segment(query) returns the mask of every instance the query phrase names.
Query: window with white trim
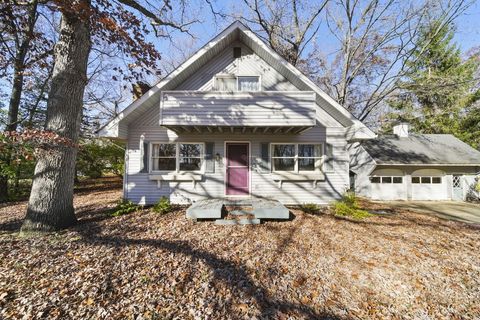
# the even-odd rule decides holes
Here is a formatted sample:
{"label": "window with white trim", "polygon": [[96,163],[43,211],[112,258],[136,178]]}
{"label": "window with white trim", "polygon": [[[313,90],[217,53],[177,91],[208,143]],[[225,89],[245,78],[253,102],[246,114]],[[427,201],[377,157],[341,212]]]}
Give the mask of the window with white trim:
{"label": "window with white trim", "polygon": [[214,79],[214,90],[219,91],[228,91],[251,92],[260,91],[261,86],[260,85],[260,76],[246,76],[224,75],[217,75]]}
{"label": "window with white trim", "polygon": [[272,145],[271,160],[273,171],[296,172],[309,172],[322,171],[323,160],[323,144],[311,144],[303,143],[299,144],[283,143],[276,143]]}
{"label": "window with white trim", "polygon": [[382,184],[402,184],[403,182],[403,177],[399,176],[371,176],[370,179],[371,183],[377,184],[381,183]]}
{"label": "window with white trim", "polygon": [[152,171],[176,171],[176,144],[153,144],[152,153]]}
{"label": "window with white trim", "polygon": [[255,91],[260,91],[260,83],[259,76],[239,76],[237,77],[238,85],[238,91],[246,92]]}
{"label": "window with white trim", "polygon": [[296,145],[294,144],[274,144],[273,147],[272,159],[273,171],[295,171],[295,167]]}
{"label": "window with white trim", "polygon": [[204,156],[204,143],[152,143],[151,160],[152,162],[151,171],[156,172],[168,172],[191,171],[199,172],[203,170]]}
{"label": "window with white trim", "polygon": [[202,167],[203,157],[203,144],[195,143],[181,143],[179,149],[179,156],[180,154],[179,163],[179,171],[200,171]]}

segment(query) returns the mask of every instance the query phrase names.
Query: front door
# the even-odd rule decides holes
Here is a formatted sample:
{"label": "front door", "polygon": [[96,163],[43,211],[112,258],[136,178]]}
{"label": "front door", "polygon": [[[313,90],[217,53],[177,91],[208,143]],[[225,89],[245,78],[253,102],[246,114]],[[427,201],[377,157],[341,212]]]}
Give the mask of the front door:
{"label": "front door", "polygon": [[226,143],[226,155],[227,159],[226,174],[226,195],[241,196],[249,195],[249,143]]}
{"label": "front door", "polygon": [[452,200],[463,201],[463,189],[462,176],[460,175],[453,175],[452,186]]}

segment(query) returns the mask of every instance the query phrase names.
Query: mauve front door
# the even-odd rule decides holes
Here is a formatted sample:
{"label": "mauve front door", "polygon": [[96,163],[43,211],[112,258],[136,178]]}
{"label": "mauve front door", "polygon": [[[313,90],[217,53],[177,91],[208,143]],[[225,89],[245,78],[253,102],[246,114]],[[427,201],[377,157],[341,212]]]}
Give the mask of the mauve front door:
{"label": "mauve front door", "polygon": [[226,176],[226,195],[232,195],[236,196],[249,195],[249,143],[226,143],[226,155],[227,159]]}

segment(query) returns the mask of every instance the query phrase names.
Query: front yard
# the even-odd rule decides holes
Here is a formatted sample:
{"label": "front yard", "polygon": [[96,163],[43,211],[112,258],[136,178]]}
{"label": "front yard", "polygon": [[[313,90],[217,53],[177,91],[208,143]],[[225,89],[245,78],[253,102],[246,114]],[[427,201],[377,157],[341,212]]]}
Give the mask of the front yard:
{"label": "front yard", "polygon": [[408,212],[398,212],[394,215],[370,217],[360,222],[326,215],[310,215],[294,209],[295,220],[284,222],[267,222],[261,225],[238,227],[216,226],[209,222],[193,223],[185,219],[183,209],[162,216],[146,210],[114,218],[109,214],[121,195],[120,189],[84,190],[76,195],[75,203],[80,221],[77,227],[54,234],[25,238],[18,237],[18,227],[25,210],[25,202],[0,207],[0,318],[145,319],[234,319],[269,318],[276,319],[299,318],[413,318],[417,319],[460,318],[472,319],[480,317],[480,226],[442,220]]}

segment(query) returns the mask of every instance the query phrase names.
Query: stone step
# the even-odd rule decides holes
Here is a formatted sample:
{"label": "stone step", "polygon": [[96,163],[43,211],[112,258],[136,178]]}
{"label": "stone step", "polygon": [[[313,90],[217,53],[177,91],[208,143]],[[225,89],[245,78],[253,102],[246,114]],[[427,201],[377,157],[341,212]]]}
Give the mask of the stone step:
{"label": "stone step", "polygon": [[219,219],[215,220],[215,222],[216,225],[249,225],[260,224],[260,219],[234,219],[230,220],[224,219]]}

